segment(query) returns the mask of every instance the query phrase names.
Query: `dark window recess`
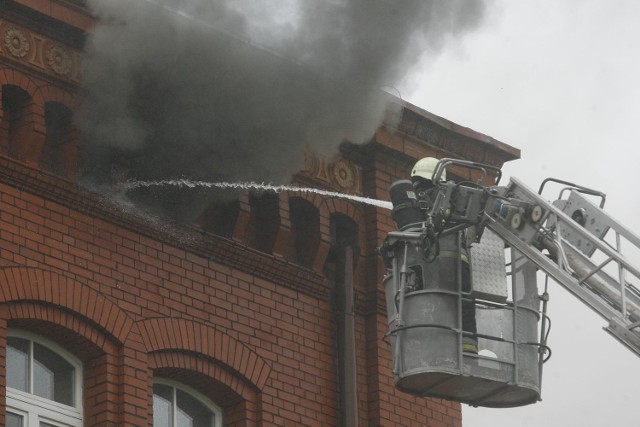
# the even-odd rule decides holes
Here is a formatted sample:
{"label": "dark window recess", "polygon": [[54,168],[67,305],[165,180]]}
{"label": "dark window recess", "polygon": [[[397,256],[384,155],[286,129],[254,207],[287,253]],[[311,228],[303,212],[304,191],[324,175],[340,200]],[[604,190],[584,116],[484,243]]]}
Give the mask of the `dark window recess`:
{"label": "dark window recess", "polygon": [[300,198],[292,198],[290,201],[290,215],[292,231],[292,249],[294,261],[303,266],[311,268],[319,246],[320,236],[320,221],[319,212],[317,208],[309,202]]}
{"label": "dark window recess", "polygon": [[272,252],[277,234],[280,226],[279,203],[278,194],[262,193],[260,194],[251,194],[249,198],[251,212],[249,245],[263,252],[270,253]]}
{"label": "dark window recess", "polygon": [[339,213],[333,213],[330,219],[331,247],[324,266],[324,273],[330,280],[335,281],[338,267],[337,264],[344,253],[344,248],[348,247],[352,248],[354,268],[357,261],[359,252],[358,247],[358,225],[354,220],[346,215]]}
{"label": "dark window recess", "polygon": [[235,200],[236,201],[213,203],[203,213],[197,222],[203,230],[207,231],[226,238],[231,238],[238,218],[239,210],[239,201]]}
{"label": "dark window recess", "polygon": [[27,140],[29,129],[28,124],[28,107],[31,99],[28,93],[16,86],[10,85],[4,85],[2,88],[2,108],[5,119],[0,121],[0,140],[2,152],[13,157],[21,157],[18,144],[23,141]]}
{"label": "dark window recess", "polygon": [[74,130],[72,122],[72,115],[70,110],[64,106],[58,103],[47,103],[45,107],[45,116],[46,136],[40,163],[42,168],[51,172],[64,176],[71,176],[78,170],[76,147],[74,141]]}

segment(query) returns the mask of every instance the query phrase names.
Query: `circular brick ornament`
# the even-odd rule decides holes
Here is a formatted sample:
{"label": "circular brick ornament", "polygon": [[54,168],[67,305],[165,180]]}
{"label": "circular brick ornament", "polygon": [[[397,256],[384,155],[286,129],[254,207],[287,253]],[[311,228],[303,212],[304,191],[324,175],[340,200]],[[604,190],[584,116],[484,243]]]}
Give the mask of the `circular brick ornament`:
{"label": "circular brick ornament", "polygon": [[356,182],[356,172],[355,168],[348,160],[344,159],[339,159],[332,165],[333,173],[333,178],[336,184],[341,188],[345,190],[354,190]]}
{"label": "circular brick ornament", "polygon": [[66,76],[71,69],[72,63],[71,56],[68,51],[59,45],[51,45],[47,50],[46,55],[47,63],[54,72],[59,75]]}
{"label": "circular brick ornament", "polygon": [[30,44],[26,35],[22,30],[15,27],[11,27],[4,33],[4,44],[7,49],[11,55],[18,58],[22,58],[27,55],[30,49]]}

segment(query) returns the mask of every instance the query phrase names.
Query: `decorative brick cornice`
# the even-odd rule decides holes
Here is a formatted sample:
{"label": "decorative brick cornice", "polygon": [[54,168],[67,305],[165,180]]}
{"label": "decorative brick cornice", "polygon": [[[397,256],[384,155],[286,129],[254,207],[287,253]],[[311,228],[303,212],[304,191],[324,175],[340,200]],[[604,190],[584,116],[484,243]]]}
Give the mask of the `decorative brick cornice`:
{"label": "decorative brick cornice", "polygon": [[39,33],[5,20],[0,20],[0,57],[4,61],[15,62],[38,72],[73,85],[78,85],[80,81],[80,69],[81,55],[79,51]]}
{"label": "decorative brick cornice", "polygon": [[330,293],[330,287],[325,277],[311,270],[275,257],[234,241],[192,228],[166,224],[159,225],[125,210],[118,204],[107,197],[80,188],[77,184],[41,170],[32,168],[4,156],[0,156],[0,183],[16,188],[80,212],[114,224],[138,234],[184,250],[209,260],[235,268],[272,282],[320,299],[327,299]]}
{"label": "decorative brick cornice", "polygon": [[461,157],[497,166],[501,166],[504,162],[520,158],[520,150],[486,135],[450,121],[402,100],[398,100],[401,109],[391,109],[385,120],[385,125],[403,133],[407,136],[411,136],[440,148],[445,149]]}
{"label": "decorative brick cornice", "polygon": [[327,159],[308,149],[304,152],[305,160],[304,168],[298,175],[298,177],[310,182],[316,187],[321,187],[349,194],[362,194],[362,172],[360,167],[350,160],[340,155]]}

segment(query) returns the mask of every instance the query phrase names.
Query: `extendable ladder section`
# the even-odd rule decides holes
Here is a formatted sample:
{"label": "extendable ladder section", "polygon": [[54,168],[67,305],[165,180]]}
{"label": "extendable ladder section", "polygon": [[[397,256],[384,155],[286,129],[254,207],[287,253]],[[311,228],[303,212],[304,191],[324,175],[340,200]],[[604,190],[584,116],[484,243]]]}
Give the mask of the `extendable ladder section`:
{"label": "extendable ladder section", "polygon": [[503,195],[495,200],[508,205],[519,214],[514,222],[513,216],[501,215],[497,210],[485,209],[486,225],[510,245],[522,253],[548,275],[607,320],[609,324],[603,328],[640,357],[640,268],[623,255],[623,245],[637,257],[640,253],[640,238],[622,224],[611,217],[575,189],[568,189],[570,194],[567,200],[559,199],[551,203],[516,179],[512,178]]}

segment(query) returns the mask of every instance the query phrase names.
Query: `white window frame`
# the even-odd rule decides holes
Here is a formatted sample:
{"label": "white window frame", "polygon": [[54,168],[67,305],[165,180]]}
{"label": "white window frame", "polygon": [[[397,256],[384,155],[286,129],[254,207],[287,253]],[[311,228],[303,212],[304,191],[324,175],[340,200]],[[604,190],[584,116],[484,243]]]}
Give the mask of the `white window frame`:
{"label": "white window frame", "polygon": [[177,412],[175,407],[177,404],[176,396],[177,392],[176,390],[180,390],[188,394],[197,399],[197,400],[208,408],[215,414],[213,427],[223,427],[223,411],[221,407],[216,404],[203,394],[192,388],[182,383],[172,380],[159,377],[161,378],[154,378],[152,383],[169,386],[173,388],[172,404],[174,405],[172,412],[174,417],[173,421],[174,427],[176,423]]}
{"label": "white window frame", "polygon": [[73,366],[75,370],[73,390],[74,402],[73,406],[63,404],[26,392],[12,388],[6,386],[6,408],[8,412],[23,416],[23,427],[39,427],[41,421],[55,426],[66,427],[83,427],[83,408],[82,401],[83,393],[82,388],[83,374],[81,361],[60,346],[38,335],[20,329],[9,329],[7,336],[29,340],[30,344],[29,377],[30,389],[33,390],[33,343],[39,344],[58,354]]}

